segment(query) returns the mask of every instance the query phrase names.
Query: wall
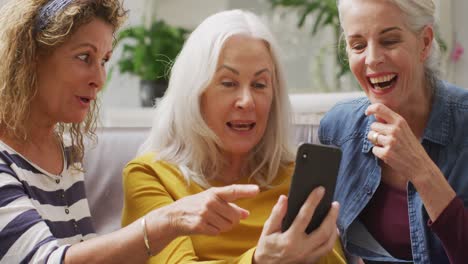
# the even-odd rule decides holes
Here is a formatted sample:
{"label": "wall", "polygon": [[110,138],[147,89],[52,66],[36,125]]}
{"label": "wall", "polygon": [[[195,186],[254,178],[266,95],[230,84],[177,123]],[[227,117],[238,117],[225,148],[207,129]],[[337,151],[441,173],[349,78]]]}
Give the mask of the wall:
{"label": "wall", "polygon": [[463,87],[468,88],[468,31],[466,26],[468,23],[468,17],[466,13],[468,12],[468,1],[464,0],[452,0],[454,4],[453,9],[453,14],[452,19],[454,27],[454,39],[459,42],[463,45],[465,50],[464,54],[456,64],[454,68],[454,75],[453,82]]}
{"label": "wall", "polygon": [[[332,42],[328,33],[324,32],[316,38],[312,39],[309,33],[310,27],[299,30],[295,27],[297,16],[269,12],[269,6],[265,0],[199,0],[195,1],[189,0],[126,0],[125,5],[130,11],[129,20],[126,25],[133,25],[141,23],[148,19],[153,11],[158,18],[162,18],[171,24],[192,28],[199,24],[205,17],[220,10],[236,8],[249,9],[260,15],[263,20],[267,22],[278,39],[283,52],[283,58],[287,72],[289,86],[292,91],[308,92],[310,87],[321,88],[317,90],[326,90],[328,86],[335,87],[334,80],[327,72],[332,72],[334,65],[331,58],[323,57],[316,57],[325,49],[333,49]],[[468,87],[468,44],[468,32],[465,28],[468,22],[468,18],[465,13],[468,9],[468,0],[439,0],[438,3],[445,5],[452,3],[452,7],[449,14],[441,17],[441,22],[449,27],[453,25],[453,31],[448,34],[451,39],[448,43],[455,43],[457,40],[464,45],[467,50],[458,62],[449,65],[449,80],[463,87]],[[138,89],[138,78],[128,75],[120,75],[115,68],[110,81],[101,94],[102,110],[105,114],[107,108],[131,108],[139,106]],[[121,53],[120,47],[117,47],[108,67],[111,68]],[[352,87],[349,80],[344,80],[346,87]],[[0,0],[0,7],[6,0]]]}

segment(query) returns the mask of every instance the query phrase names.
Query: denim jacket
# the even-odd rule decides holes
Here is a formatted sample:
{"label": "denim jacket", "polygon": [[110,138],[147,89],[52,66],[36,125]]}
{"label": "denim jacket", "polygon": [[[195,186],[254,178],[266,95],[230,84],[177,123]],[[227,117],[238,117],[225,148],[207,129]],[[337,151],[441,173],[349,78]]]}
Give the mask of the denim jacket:
{"label": "denim jacket", "polygon": [[[366,97],[339,103],[330,110],[321,121],[319,131],[319,138],[322,144],[333,145],[340,147],[343,153],[335,194],[335,198],[341,205],[340,213],[337,224],[342,238],[343,245],[349,254],[360,256],[369,260],[381,261],[404,262],[391,256],[370,234],[357,217],[366,206],[379,185],[381,178],[381,169],[377,159],[371,151],[373,145],[367,138],[370,126],[376,119],[372,116],[367,117],[364,113],[370,102]],[[435,88],[433,101],[429,120],[421,141],[426,151],[445,176],[451,186],[463,201],[466,209],[468,205],[468,91],[438,80]],[[408,183],[407,187],[408,199],[408,209],[412,252],[414,263],[434,263],[439,264],[450,263],[439,239],[428,227],[427,223],[429,218],[418,192],[412,184]]]}

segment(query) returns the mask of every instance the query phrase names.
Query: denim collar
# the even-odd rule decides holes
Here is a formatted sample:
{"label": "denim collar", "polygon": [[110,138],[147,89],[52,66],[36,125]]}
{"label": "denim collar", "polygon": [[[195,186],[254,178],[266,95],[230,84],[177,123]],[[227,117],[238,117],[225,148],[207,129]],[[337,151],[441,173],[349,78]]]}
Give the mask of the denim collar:
{"label": "denim collar", "polygon": [[[362,151],[364,153],[368,153],[372,148],[374,146],[372,142],[367,138],[368,132],[369,134],[371,124],[375,122],[376,120],[375,116],[373,115],[367,117],[367,123],[366,130],[364,136],[364,140]],[[368,105],[370,105],[370,101],[368,101]],[[367,109],[368,106],[366,106],[364,110]]]}
{"label": "denim collar", "polygon": [[[434,96],[429,120],[423,134],[423,140],[427,140],[444,146],[450,142],[450,138],[452,121],[452,113],[450,105],[451,99],[449,94],[448,94],[446,85],[443,81],[437,80],[434,91]],[[367,153],[373,148],[373,144],[367,137],[368,132],[369,134],[371,124],[376,121],[374,115],[367,117],[367,124],[364,136],[362,152]],[[370,105],[369,100],[368,103]]]}
{"label": "denim collar", "polygon": [[441,81],[437,81],[434,93],[434,97],[429,120],[424,132],[423,136],[423,140],[428,140],[441,145],[446,146],[450,141],[451,131],[453,120],[451,103],[452,99],[448,93],[447,88],[445,83]]}

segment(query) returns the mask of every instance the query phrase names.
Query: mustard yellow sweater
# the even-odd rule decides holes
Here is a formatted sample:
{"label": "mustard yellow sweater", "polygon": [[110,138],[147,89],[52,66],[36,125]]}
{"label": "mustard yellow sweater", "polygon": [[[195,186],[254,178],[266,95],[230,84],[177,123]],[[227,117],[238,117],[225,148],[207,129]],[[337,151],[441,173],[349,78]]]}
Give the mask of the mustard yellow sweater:
{"label": "mustard yellow sweater", "polygon": [[[186,263],[193,262],[216,263],[252,263],[252,258],[264,224],[270,214],[273,207],[281,194],[287,195],[293,168],[279,172],[274,182],[274,188],[261,191],[255,198],[238,200],[237,205],[250,211],[250,215],[231,231],[215,236],[196,235],[180,237],[171,242],[163,251],[150,259],[149,263]],[[193,181],[189,186],[176,166],[160,161],[154,163],[154,155],[148,154],[132,160],[123,171],[123,182],[125,195],[122,222],[124,227],[152,210],[169,204],[183,197],[196,194],[205,190]],[[345,258],[339,240],[337,240],[334,250],[320,260],[319,264],[337,264],[346,263]],[[248,179],[242,179],[236,184],[243,184],[248,183]]]}

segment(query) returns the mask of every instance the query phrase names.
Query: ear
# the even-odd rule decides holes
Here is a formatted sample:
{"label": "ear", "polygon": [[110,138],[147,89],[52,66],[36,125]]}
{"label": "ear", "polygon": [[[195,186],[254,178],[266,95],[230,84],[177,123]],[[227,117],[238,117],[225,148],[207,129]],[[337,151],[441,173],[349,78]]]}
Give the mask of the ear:
{"label": "ear", "polygon": [[421,62],[424,62],[429,56],[431,54],[432,44],[434,40],[434,32],[433,27],[432,25],[428,25],[426,26],[425,26],[421,34],[421,42],[422,46],[421,55],[420,60],[421,58]]}

